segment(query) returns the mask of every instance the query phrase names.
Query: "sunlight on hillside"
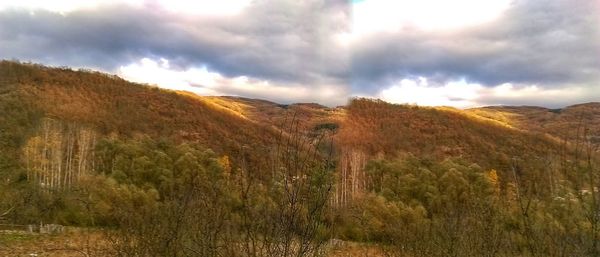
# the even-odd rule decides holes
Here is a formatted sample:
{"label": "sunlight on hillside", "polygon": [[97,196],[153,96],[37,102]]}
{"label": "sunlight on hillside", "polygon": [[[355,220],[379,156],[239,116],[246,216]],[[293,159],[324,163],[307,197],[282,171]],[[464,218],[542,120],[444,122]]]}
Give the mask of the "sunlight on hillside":
{"label": "sunlight on hillside", "polygon": [[244,119],[251,120],[247,116],[248,108],[252,108],[249,106],[237,103],[232,101],[228,101],[222,98],[218,97],[214,97],[200,96],[194,93],[186,91],[177,91],[178,94],[184,95],[205,103],[210,104],[208,105],[219,110],[230,112],[232,114]]}
{"label": "sunlight on hillside", "polygon": [[519,114],[511,113],[488,109],[477,108],[475,109],[468,109],[464,111],[464,113],[474,118],[480,119],[497,122],[501,125],[512,128],[518,128],[517,120],[516,118],[520,116]]}
{"label": "sunlight on hillside", "polygon": [[[590,223],[586,218],[587,195],[597,193],[587,179],[599,159],[600,104],[592,103],[554,109],[526,106],[496,106],[463,110],[451,107],[436,107],[389,103],[378,99],[354,98],[347,105],[333,108],[314,103],[281,104],[265,100],[228,96],[200,96],[190,92],[169,90],[126,81],[116,76],[97,72],[5,61],[0,63],[0,109],[8,114],[0,117],[0,173],[8,179],[0,181],[0,193],[8,197],[0,199],[0,220],[15,223],[14,227],[39,231],[0,233],[0,254],[31,251],[46,253],[58,244],[101,257],[129,251],[137,252],[134,256],[151,256],[154,251],[184,253],[194,256],[194,251],[160,244],[170,236],[165,230],[183,233],[177,243],[200,249],[213,249],[213,254],[253,251],[246,248],[256,234],[271,249],[277,250],[283,237],[288,245],[303,244],[321,251],[294,256],[386,256],[398,252],[408,256],[447,256],[448,250],[476,257],[489,253],[487,236],[491,225],[508,248],[503,256],[547,256],[556,250],[521,250],[519,242],[548,246],[558,242],[571,251],[579,251],[579,245],[563,240],[564,230],[555,228],[553,224]],[[521,196],[536,202],[531,218],[539,231],[556,239],[526,240]],[[48,236],[40,231],[50,228],[64,229],[81,228],[111,228],[110,232],[70,233]],[[589,234],[589,227],[569,231],[577,237]],[[194,237],[201,237],[217,247],[207,248],[206,243],[186,241]],[[460,236],[455,239],[445,237],[449,228]],[[567,212],[559,208],[567,201],[572,204]],[[94,238],[95,244],[70,237]],[[137,243],[112,242],[115,237]],[[263,256],[256,252],[238,257]],[[460,215],[462,223],[457,225],[454,215]],[[414,235],[421,235],[432,240],[420,240]],[[500,249],[501,242],[489,245]]]}

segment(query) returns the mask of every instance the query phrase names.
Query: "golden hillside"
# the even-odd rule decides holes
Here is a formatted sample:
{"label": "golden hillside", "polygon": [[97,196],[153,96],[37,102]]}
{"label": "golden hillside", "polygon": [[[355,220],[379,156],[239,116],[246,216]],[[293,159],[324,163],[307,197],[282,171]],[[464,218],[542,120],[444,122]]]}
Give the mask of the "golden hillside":
{"label": "golden hillside", "polygon": [[549,148],[558,150],[559,146],[548,137],[513,128],[488,118],[483,118],[461,110],[444,107],[425,107],[390,104],[379,100],[361,99],[354,99],[347,108],[347,117],[342,124],[337,140],[342,148],[358,149],[370,155],[391,156],[404,153],[409,153],[419,156],[427,156],[437,159],[460,156],[491,168],[506,168],[513,156],[523,156],[547,153]]}
{"label": "golden hillside", "polygon": [[492,119],[507,124],[516,128],[534,133],[543,133],[552,135],[559,138],[574,141],[578,138],[588,138],[596,142],[600,142],[600,103],[585,103],[566,107],[562,109],[549,109],[540,107],[520,106],[509,106],[487,107],[471,109],[466,111],[472,114]]}
{"label": "golden hillside", "polygon": [[451,108],[433,108],[390,104],[379,100],[355,99],[346,107],[331,108],[311,103],[284,105],[262,100],[226,96],[205,97],[186,92],[177,92],[129,82],[115,76],[89,71],[76,71],[66,68],[50,68],[45,66],[2,61],[0,65],[1,85],[3,90],[17,96],[20,103],[32,103],[28,108],[33,113],[39,113],[44,117],[91,126],[101,134],[126,137],[149,136],[153,138],[169,138],[177,141],[198,142],[214,150],[218,153],[237,156],[245,145],[257,156],[266,151],[272,143],[274,134],[295,119],[299,124],[301,130],[311,132],[326,129],[338,132],[334,140],[343,160],[344,153],[361,151],[364,160],[377,156],[383,157],[406,153],[434,158],[463,157],[486,166],[506,170],[513,156],[541,155],[550,149],[554,152],[562,151],[558,143],[544,134],[560,136],[562,132],[573,133],[580,124],[589,128],[590,134],[600,128],[600,104],[588,104],[569,107],[562,110],[552,110],[536,107],[491,107],[472,109],[464,111]]}
{"label": "golden hillside", "polygon": [[4,61],[0,63],[0,88],[18,96],[18,102],[33,103],[30,109],[35,109],[45,117],[66,122],[89,125],[103,135],[127,137],[149,136],[155,138],[165,138],[180,141],[200,143],[222,154],[237,154],[244,145],[251,146],[255,152],[265,151],[272,141],[274,130],[218,107],[208,101],[199,101],[198,97],[129,82],[117,77],[97,72],[83,71],[76,71],[66,68],[51,68],[42,66]]}

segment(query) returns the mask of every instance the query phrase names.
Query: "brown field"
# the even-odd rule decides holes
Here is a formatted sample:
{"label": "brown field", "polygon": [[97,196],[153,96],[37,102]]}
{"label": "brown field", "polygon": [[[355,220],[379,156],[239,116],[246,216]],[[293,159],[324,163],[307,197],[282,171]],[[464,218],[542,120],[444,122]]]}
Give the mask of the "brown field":
{"label": "brown field", "polygon": [[[103,257],[114,256],[109,242],[101,230],[89,229],[69,228],[66,232],[58,235],[39,234],[35,233],[34,234],[18,231],[0,231],[0,256],[5,257],[74,257],[80,256],[85,257]],[[375,246],[348,242],[342,242],[334,246],[328,247],[328,257],[372,257],[385,256],[383,252]]]}
{"label": "brown field", "polygon": [[60,257],[93,256],[99,257],[112,256],[108,242],[101,231],[94,230],[70,228],[64,233],[58,235],[34,234],[18,231],[4,231],[0,232],[0,256],[11,257],[19,257],[24,256],[31,257],[35,256],[39,257],[46,256]]}

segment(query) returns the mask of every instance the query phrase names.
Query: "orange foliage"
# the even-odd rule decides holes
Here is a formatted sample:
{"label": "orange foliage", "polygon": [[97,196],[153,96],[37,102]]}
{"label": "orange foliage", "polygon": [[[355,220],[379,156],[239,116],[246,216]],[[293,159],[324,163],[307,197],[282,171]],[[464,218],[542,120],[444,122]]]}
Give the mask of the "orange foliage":
{"label": "orange foliage", "polygon": [[425,107],[389,104],[380,100],[362,99],[354,99],[347,108],[347,118],[343,121],[339,134],[335,137],[340,147],[361,150],[373,156],[382,153],[386,156],[395,156],[401,153],[409,153],[419,156],[426,156],[436,159],[459,156],[489,168],[495,168],[506,171],[513,156],[527,157],[546,154],[549,149],[559,149],[556,145],[548,138],[508,127],[491,120],[478,118],[456,109]]}
{"label": "orange foliage", "polygon": [[118,77],[97,72],[82,71],[60,68],[49,68],[45,66],[2,61],[0,67],[4,74],[10,74],[6,79],[18,84],[18,89],[25,93],[49,117],[90,125],[104,135],[113,134],[127,137],[148,136],[156,138],[168,138],[179,141],[199,142],[219,153],[238,154],[244,145],[251,147],[250,158],[258,160],[258,153],[268,151],[276,131],[266,126],[253,122],[201,100],[196,96],[185,95],[172,91],[126,81]]}

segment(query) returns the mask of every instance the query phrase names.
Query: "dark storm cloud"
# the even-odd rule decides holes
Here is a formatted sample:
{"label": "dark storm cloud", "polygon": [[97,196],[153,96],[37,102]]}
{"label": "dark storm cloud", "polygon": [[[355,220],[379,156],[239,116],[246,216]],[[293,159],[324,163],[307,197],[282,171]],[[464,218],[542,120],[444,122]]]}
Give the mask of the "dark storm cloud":
{"label": "dark storm cloud", "polygon": [[170,14],[148,6],[140,8],[125,6],[112,6],[60,14],[42,11],[7,10],[0,12],[0,58],[15,58],[53,64],[92,67],[113,71],[120,66],[137,61],[144,57],[169,59],[172,65],[181,68],[204,65],[227,76],[247,76],[278,81],[301,83],[340,83],[348,69],[342,52],[331,42],[333,34],[348,29],[348,4],[344,1],[291,1],[255,1],[239,15],[228,17],[198,17]]}
{"label": "dark storm cloud", "polygon": [[353,89],[375,92],[398,78],[423,76],[442,83],[449,80],[463,79],[487,86],[493,86],[504,83],[537,84],[544,87],[556,87],[568,84],[594,83],[599,82],[600,72],[600,18],[598,1],[576,0],[530,0],[526,1],[518,0],[506,12],[501,18],[493,22],[475,27],[451,32],[427,32],[415,30],[404,30],[397,33],[377,34],[361,40],[354,46],[352,57]]}

